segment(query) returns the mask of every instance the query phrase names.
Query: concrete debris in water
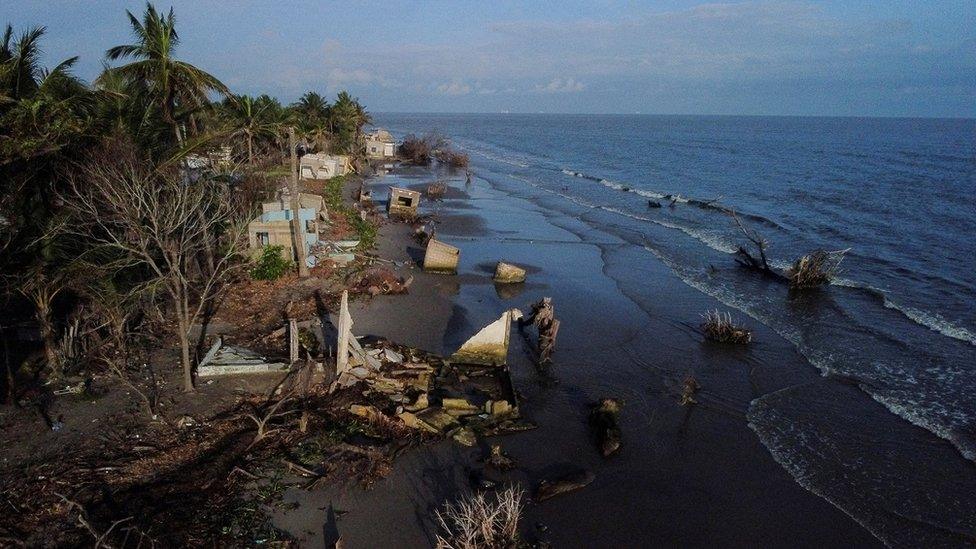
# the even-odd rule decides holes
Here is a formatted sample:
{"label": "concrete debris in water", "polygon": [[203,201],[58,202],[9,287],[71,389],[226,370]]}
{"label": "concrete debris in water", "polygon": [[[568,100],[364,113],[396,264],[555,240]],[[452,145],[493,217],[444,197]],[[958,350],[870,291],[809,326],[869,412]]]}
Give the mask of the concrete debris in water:
{"label": "concrete debris in water", "polygon": [[387,208],[388,213],[391,218],[401,218],[412,219],[416,217],[420,200],[420,193],[416,191],[391,186]]}
{"label": "concrete debris in water", "polygon": [[551,356],[555,349],[555,344],[560,324],[554,315],[554,308],[551,297],[544,297],[543,299],[532,305],[532,311],[529,317],[519,324],[535,324],[538,331],[538,349],[537,364],[541,366],[547,365],[552,362]]}
{"label": "concrete debris in water", "polygon": [[490,455],[485,461],[486,464],[500,471],[507,471],[512,469],[516,466],[514,460],[503,451],[500,445],[492,445],[490,448]]}
{"label": "concrete debris in water", "polygon": [[618,400],[611,398],[604,398],[590,411],[590,423],[595,432],[603,456],[608,457],[619,449],[621,441],[621,432],[619,426],[619,413],[622,405]]}
{"label": "concrete debris in water", "polygon": [[538,502],[544,501],[556,496],[583,488],[591,483],[595,480],[595,476],[592,472],[584,470],[579,470],[562,476],[555,479],[547,480],[543,480],[538,487],[534,499]]}
{"label": "concrete debris in water", "polygon": [[523,315],[518,309],[512,309],[505,312],[496,320],[481,330],[474,336],[466,341],[457,352],[452,355],[450,361],[458,363],[491,366],[506,365],[510,338],[510,325],[513,321],[521,319]]}
{"label": "concrete debris in water", "polygon": [[423,263],[424,270],[430,272],[448,274],[456,274],[459,261],[460,251],[458,248],[439,241],[432,238],[428,241]]}
{"label": "concrete debris in water", "polygon": [[526,270],[513,264],[498,261],[493,279],[497,283],[517,283],[524,282],[526,278]]}

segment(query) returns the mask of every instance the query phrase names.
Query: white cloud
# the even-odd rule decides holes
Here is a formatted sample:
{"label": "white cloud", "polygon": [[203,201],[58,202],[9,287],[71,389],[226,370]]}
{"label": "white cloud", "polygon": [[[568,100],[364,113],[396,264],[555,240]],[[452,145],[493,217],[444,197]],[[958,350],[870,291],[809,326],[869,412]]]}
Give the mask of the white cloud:
{"label": "white cloud", "polygon": [[583,83],[578,81],[571,77],[565,79],[556,77],[552,79],[547,85],[537,85],[534,87],[534,91],[540,93],[570,93],[582,91],[585,87]]}
{"label": "white cloud", "polygon": [[471,92],[471,86],[459,81],[455,80],[451,82],[439,85],[436,89],[439,94],[455,96],[460,95],[465,95]]}

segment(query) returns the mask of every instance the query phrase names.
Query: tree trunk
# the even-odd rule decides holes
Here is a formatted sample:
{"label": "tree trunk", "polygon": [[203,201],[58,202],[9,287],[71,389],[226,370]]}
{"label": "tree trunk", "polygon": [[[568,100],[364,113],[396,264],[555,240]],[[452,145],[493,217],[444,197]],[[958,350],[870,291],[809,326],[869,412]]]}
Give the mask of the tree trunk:
{"label": "tree trunk", "polygon": [[188,304],[186,298],[186,288],[180,287],[179,283],[175,281],[173,289],[174,306],[178,321],[178,334],[181,350],[181,364],[183,372],[184,388],[185,392],[194,392],[192,369],[192,363],[190,357],[189,328],[189,319]]}
{"label": "tree trunk", "polygon": [[253,137],[251,133],[247,132],[247,137],[248,159],[248,164],[251,165],[253,164]]}
{"label": "tree trunk", "polygon": [[50,302],[46,299],[42,298],[37,301],[36,318],[43,344],[43,349],[45,358],[48,365],[52,369],[51,379],[58,379],[63,375],[62,366],[55,350],[57,343],[55,337],[53,324],[50,319]]}

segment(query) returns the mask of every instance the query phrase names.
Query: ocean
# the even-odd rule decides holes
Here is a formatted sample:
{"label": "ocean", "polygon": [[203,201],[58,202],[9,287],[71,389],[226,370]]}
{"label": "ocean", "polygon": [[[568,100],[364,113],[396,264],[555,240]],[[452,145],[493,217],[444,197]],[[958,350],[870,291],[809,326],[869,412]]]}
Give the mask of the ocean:
{"label": "ocean", "polygon": [[[650,314],[654,302],[669,300],[628,275],[653,263],[738,317],[769,329],[795,348],[807,363],[776,373],[776,383],[757,380],[742,410],[749,427],[776,462],[802,487],[835,505],[885,543],[894,544],[973,542],[976,475],[976,154],[975,120],[632,115],[376,114],[374,122],[399,136],[436,130],[471,156],[471,171],[493,187],[525,198],[541,209],[577,219],[584,225],[623,244],[603,247],[604,270],[631,301]],[[745,241],[727,210],[769,241],[770,262],[781,269],[812,250],[848,250],[839,275],[829,287],[798,293],[736,265],[733,253]],[[759,339],[750,352],[759,363],[776,361]],[[811,383],[809,371],[823,380]]]}

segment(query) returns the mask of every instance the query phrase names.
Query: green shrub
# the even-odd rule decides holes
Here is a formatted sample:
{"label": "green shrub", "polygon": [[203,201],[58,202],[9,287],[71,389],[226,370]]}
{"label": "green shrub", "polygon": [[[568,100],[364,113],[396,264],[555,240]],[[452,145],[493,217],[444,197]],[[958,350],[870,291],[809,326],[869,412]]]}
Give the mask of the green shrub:
{"label": "green shrub", "polygon": [[277,245],[273,245],[264,247],[262,254],[250,272],[252,278],[259,280],[275,280],[281,277],[292,268],[293,263],[282,256],[283,246]]}

